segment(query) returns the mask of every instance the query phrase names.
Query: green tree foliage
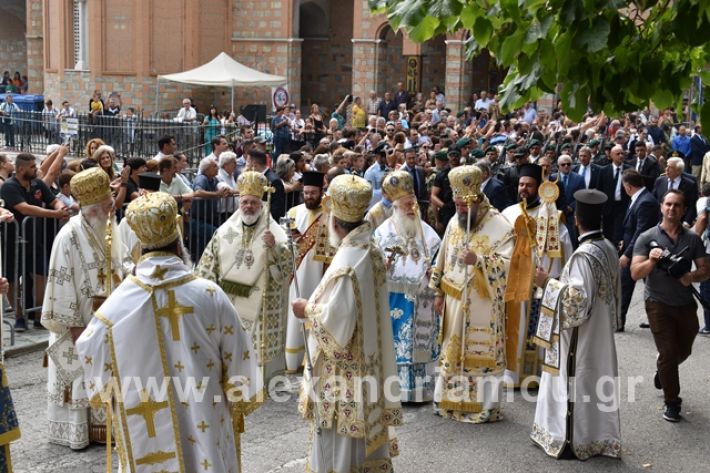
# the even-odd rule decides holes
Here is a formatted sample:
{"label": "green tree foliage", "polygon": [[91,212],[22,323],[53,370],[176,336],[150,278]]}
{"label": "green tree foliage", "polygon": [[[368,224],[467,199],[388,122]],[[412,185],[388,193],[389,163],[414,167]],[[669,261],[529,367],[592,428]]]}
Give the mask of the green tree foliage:
{"label": "green tree foliage", "polygon": [[[488,49],[500,65],[509,69],[501,92],[501,106],[508,109],[538,98],[544,93],[559,93],[565,110],[572,118],[581,119],[589,104],[593,110],[615,114],[639,109],[652,102],[661,108],[679,104],[683,93],[690,88],[693,77],[700,76],[705,84],[710,85],[710,72],[703,71],[710,62],[710,0],[640,0],[634,1],[566,0],[368,0],[374,12],[386,14],[393,29],[404,28],[413,40],[421,42],[438,35],[461,30],[469,32],[466,41],[467,53],[470,58],[484,48]],[[704,87],[706,102],[700,111],[705,123],[710,123],[710,87]]]}

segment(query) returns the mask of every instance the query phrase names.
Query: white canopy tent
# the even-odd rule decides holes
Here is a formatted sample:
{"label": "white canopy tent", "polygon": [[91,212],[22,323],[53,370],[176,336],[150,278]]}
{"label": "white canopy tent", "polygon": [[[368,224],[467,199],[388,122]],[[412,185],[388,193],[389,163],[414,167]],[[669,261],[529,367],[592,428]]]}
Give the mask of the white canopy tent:
{"label": "white canopy tent", "polygon": [[165,75],[157,76],[156,93],[156,110],[160,110],[158,106],[160,81],[164,80],[194,85],[228,87],[231,91],[231,107],[234,111],[234,86],[273,86],[284,85],[287,81],[285,77],[264,73],[248,67],[238,62],[223,51],[211,61],[188,71]]}

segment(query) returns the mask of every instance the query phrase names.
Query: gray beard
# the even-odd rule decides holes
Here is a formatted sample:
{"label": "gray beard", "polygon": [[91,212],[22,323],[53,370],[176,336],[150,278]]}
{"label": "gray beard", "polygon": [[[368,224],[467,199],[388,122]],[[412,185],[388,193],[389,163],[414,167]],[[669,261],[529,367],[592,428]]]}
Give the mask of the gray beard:
{"label": "gray beard", "polygon": [[[457,214],[458,222],[459,225],[461,229],[466,230],[467,228],[467,214]],[[477,215],[477,211],[471,210],[471,216],[470,214],[471,219],[470,221],[471,225],[469,226],[473,226],[473,225],[476,220]]]}
{"label": "gray beard", "polygon": [[329,217],[328,232],[328,238],[330,246],[334,248],[338,248],[342,240],[335,232],[334,227],[334,218],[332,212]]}
{"label": "gray beard", "polygon": [[414,238],[417,234],[417,227],[416,216],[412,217],[406,215],[401,213],[396,209],[393,214],[393,222],[396,229],[401,231],[404,234],[405,238]]}
{"label": "gray beard", "polygon": [[193,268],[193,263],[191,259],[189,251],[185,248],[183,240],[180,237],[178,240],[178,244],[180,253],[180,257],[185,265],[189,268]]}
{"label": "gray beard", "polygon": [[258,220],[260,216],[260,213],[258,213],[251,215],[244,213],[242,213],[241,220],[242,218],[242,222],[249,226],[255,224]]}

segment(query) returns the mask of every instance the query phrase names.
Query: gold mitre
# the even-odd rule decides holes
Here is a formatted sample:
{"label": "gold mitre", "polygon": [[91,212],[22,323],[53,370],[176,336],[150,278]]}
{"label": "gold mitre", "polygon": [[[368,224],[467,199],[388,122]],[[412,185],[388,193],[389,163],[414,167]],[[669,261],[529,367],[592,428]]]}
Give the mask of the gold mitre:
{"label": "gold mitre", "polygon": [[454,196],[464,199],[477,199],[481,195],[481,191],[480,187],[483,179],[482,171],[476,165],[463,165],[455,168],[450,171],[448,175],[450,183]]}
{"label": "gold mitre", "polygon": [[330,199],[332,212],[335,217],[344,222],[355,223],[362,221],[372,196],[372,186],[364,179],[354,175],[339,175],[330,182],[328,188]]}
{"label": "gold mitre", "polygon": [[108,174],[99,167],[94,167],[80,172],[73,176],[70,183],[72,193],[79,202],[81,206],[93,205],[103,201],[111,196],[110,180]]}
{"label": "gold mitre", "polygon": [[265,187],[269,185],[268,180],[262,173],[254,171],[244,171],[238,178],[237,185],[240,195],[250,195],[261,199],[265,191]]}
{"label": "gold mitre", "polygon": [[411,175],[406,171],[400,171],[402,170],[389,173],[385,178],[382,185],[383,190],[389,199],[393,202],[403,197],[410,195],[414,195],[413,180]]}
{"label": "gold mitre", "polygon": [[127,208],[125,216],[131,229],[135,232],[140,241],[143,248],[148,249],[162,248],[179,238],[176,219],[177,213],[177,205],[175,199],[167,193],[159,192],[153,192],[142,196],[130,203]]}

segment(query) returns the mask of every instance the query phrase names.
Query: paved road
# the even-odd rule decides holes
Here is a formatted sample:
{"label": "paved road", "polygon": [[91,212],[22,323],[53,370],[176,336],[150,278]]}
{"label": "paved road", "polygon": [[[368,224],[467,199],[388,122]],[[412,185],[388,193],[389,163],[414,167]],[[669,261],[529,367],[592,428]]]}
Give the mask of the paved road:
{"label": "paved road", "polygon": [[[646,471],[670,473],[696,473],[709,471],[707,446],[710,439],[710,412],[709,379],[710,339],[698,337],[693,355],[681,368],[681,381],[685,420],[677,425],[661,420],[662,398],[652,385],[655,351],[650,331],[638,328],[643,312],[636,293],[626,333],[616,336],[622,384],[622,402],[621,406],[623,455],[622,461],[598,458],[583,462],[556,461],[547,457],[529,441],[528,436],[534,413],[534,404],[526,401],[516,392],[514,402],[504,405],[504,422],[487,425],[470,425],[444,420],[432,414],[430,406],[405,408],[406,425],[398,430],[401,453],[394,463],[397,472],[467,473],[472,472],[627,472]],[[23,434],[22,439],[11,446],[16,473],[84,473],[105,471],[105,450],[98,446],[77,453],[62,447],[50,446],[45,439],[45,371],[41,366],[41,354],[35,353],[8,360],[8,373]],[[269,402],[247,419],[243,464],[245,473],[291,473],[304,471],[308,427],[297,414],[295,397],[288,403]],[[627,377],[642,377],[633,402],[627,394]]]}

